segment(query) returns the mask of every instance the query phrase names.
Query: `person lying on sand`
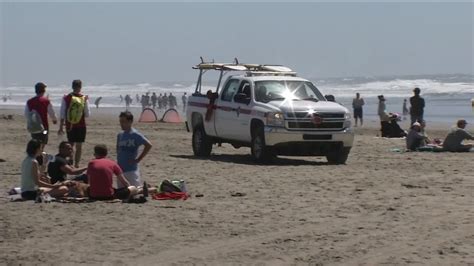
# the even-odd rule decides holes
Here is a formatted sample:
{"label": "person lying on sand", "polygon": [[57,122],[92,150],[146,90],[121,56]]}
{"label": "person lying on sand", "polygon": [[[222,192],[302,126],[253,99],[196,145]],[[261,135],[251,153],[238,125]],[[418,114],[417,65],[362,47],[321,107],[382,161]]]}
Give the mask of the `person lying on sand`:
{"label": "person lying on sand", "polygon": [[42,154],[41,143],[39,140],[33,139],[28,142],[26,150],[27,155],[21,165],[21,195],[24,200],[35,200],[39,193],[47,193],[53,197],[62,197],[67,194],[69,190],[65,183],[61,182],[54,184],[47,182],[43,173],[45,172],[47,163],[47,156],[43,155],[43,164],[40,166],[36,158]]}

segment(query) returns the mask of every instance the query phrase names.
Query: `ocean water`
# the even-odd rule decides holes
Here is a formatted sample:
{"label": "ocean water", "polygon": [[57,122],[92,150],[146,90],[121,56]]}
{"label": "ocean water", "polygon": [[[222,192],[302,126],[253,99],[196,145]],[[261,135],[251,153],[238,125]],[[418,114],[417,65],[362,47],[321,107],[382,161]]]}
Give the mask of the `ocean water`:
{"label": "ocean water", "polygon": [[[425,112],[425,119],[429,122],[441,122],[450,123],[459,118],[465,118],[474,122],[474,110],[470,100],[474,98],[474,75],[463,75],[434,75],[412,76],[362,77],[334,78],[323,79],[319,78],[309,78],[323,94],[331,94],[335,96],[336,101],[351,109],[352,99],[358,91],[365,100],[364,113],[365,119],[377,120],[377,95],[383,94],[386,99],[387,111],[401,113],[403,100],[411,97],[413,88],[419,87],[426,103]],[[164,93],[171,93],[177,97],[178,109],[181,110],[181,97],[185,91],[189,95],[194,92],[195,82],[165,82],[130,84],[89,84],[84,80],[83,93],[88,95],[92,107],[96,97],[103,97],[100,103],[100,108],[116,108],[125,107],[125,103],[120,101],[120,95],[130,94],[134,100],[132,106],[139,107],[136,96],[147,92]],[[34,84],[12,85],[0,88],[0,108],[6,109],[19,108],[24,108],[26,100],[34,95]],[[55,107],[59,107],[62,96],[70,92],[70,85],[60,84],[48,84],[47,93]],[[216,82],[204,81],[203,92],[209,89],[214,90]]]}

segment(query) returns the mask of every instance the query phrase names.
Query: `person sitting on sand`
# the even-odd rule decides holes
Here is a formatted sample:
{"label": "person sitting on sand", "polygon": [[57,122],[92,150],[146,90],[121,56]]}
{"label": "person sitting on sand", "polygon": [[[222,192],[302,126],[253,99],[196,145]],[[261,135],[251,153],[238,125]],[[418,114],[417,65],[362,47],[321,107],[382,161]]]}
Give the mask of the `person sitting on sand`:
{"label": "person sitting on sand", "polygon": [[452,152],[469,152],[473,147],[473,145],[464,145],[461,143],[465,140],[474,140],[474,137],[465,130],[466,125],[468,124],[466,120],[461,119],[457,121],[456,126],[452,127],[444,141],[443,146],[444,150]]}
{"label": "person sitting on sand", "polygon": [[394,113],[389,113],[389,133],[387,137],[392,138],[398,138],[405,137],[407,136],[407,132],[401,128],[399,124],[398,123],[401,119],[401,118],[398,114]]}
{"label": "person sitting on sand", "polygon": [[68,192],[67,182],[53,184],[49,183],[43,174],[45,172],[47,163],[47,157],[43,155],[43,164],[41,167],[35,157],[41,156],[42,151],[41,148],[41,141],[33,139],[28,142],[26,151],[27,155],[21,165],[21,195],[24,200],[35,200],[39,193],[47,193],[53,197],[64,197]]}
{"label": "person sitting on sand", "polygon": [[[67,175],[79,175],[83,173],[87,170],[87,167],[76,168],[72,166],[70,159],[73,155],[73,149],[71,144],[66,141],[62,141],[59,145],[59,153],[55,155],[54,160],[48,164],[48,174],[50,178],[50,182],[53,184],[57,182],[62,182],[66,180]],[[73,180],[87,182],[87,175],[82,175],[77,177]]]}
{"label": "person sitting on sand", "polygon": [[411,151],[415,151],[426,144],[425,142],[426,138],[422,133],[421,131],[422,127],[420,123],[419,122],[415,122],[411,127],[410,131],[409,131],[406,139],[406,143],[407,149]]}
{"label": "person sitting on sand", "polygon": [[[117,163],[107,158],[108,150],[105,145],[96,145],[94,148],[94,159],[89,162],[87,170],[89,187],[89,198],[95,200],[128,199],[139,192],[135,186],[131,186],[124,176],[121,169]],[[123,186],[117,190],[113,186],[113,178],[115,174],[117,181]]]}

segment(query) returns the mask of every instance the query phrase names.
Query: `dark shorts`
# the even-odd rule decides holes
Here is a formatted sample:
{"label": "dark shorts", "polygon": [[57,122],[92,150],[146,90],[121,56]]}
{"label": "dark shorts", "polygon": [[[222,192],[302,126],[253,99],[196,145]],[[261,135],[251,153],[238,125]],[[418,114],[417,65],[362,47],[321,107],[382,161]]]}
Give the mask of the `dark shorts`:
{"label": "dark shorts", "polygon": [[361,108],[355,108],[354,111],[354,118],[362,118],[363,114],[363,109]]}
{"label": "dark shorts", "polygon": [[39,133],[31,134],[31,138],[37,140],[38,140],[43,144],[47,144],[48,142],[48,131],[46,131],[46,134],[42,133]]}
{"label": "dark shorts", "polygon": [[[124,188],[116,189],[114,187],[114,192],[113,196],[109,197],[94,197],[90,196],[89,198],[92,200],[105,200],[122,199],[128,199],[130,196],[130,191],[128,188]],[[88,195],[89,193],[89,187],[88,189]]]}
{"label": "dark shorts", "polygon": [[37,195],[37,191],[25,191],[21,193],[21,197],[25,200],[36,200]]}
{"label": "dark shorts", "polygon": [[72,128],[71,130],[67,131],[67,138],[69,142],[74,143],[81,143],[85,142],[86,134],[86,127],[82,127],[84,128]]}

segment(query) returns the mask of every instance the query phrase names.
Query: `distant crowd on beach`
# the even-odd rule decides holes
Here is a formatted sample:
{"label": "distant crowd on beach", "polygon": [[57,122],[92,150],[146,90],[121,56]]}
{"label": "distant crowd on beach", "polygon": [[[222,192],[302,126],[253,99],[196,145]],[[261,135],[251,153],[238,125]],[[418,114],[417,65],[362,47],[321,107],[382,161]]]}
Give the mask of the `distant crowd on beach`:
{"label": "distant crowd on beach", "polygon": [[[443,141],[439,139],[431,139],[426,132],[426,123],[424,116],[425,101],[421,94],[420,88],[416,87],[413,91],[414,95],[409,98],[410,107],[408,108],[406,99],[404,99],[402,109],[402,116],[394,112],[388,112],[386,109],[386,100],[384,95],[379,95],[377,113],[380,119],[380,131],[382,137],[391,138],[406,138],[406,149],[412,151],[437,151],[466,152],[473,151],[473,144],[463,144],[463,140],[474,140],[474,137],[465,129],[468,123],[465,119],[459,119],[449,131]],[[363,109],[365,102],[360,93],[356,93],[356,97],[353,99],[352,103],[355,126],[363,125]],[[410,115],[410,127],[408,131],[402,129],[398,123],[403,119]]]}
{"label": "distant crowd on beach", "polygon": [[[154,91],[150,96],[150,92],[145,92],[147,93],[141,95],[137,94],[135,96],[135,102],[139,105],[141,105],[142,109],[149,108],[161,110],[166,110],[170,108],[174,109],[178,108],[178,102],[176,97],[172,93],[166,94],[168,93],[160,93],[158,96]],[[130,94],[126,94],[125,96],[121,95],[119,96],[120,100],[120,103],[125,103],[126,110],[129,110],[134,100]],[[181,102],[182,110],[184,113],[187,105],[187,95],[185,91],[181,97]],[[96,108],[100,108],[99,107],[103,97],[97,97],[94,102]]]}
{"label": "distant crowd on beach", "polygon": [[[59,123],[58,136],[66,133],[67,141],[60,142],[57,155],[49,155],[44,152],[51,130],[48,120],[48,115],[55,125],[58,121],[50,100],[45,96],[47,85],[39,81],[35,86],[35,96],[29,99],[25,106],[25,116],[27,120],[27,129],[31,135],[31,139],[26,146],[27,155],[21,165],[21,197],[25,200],[37,200],[46,195],[54,197],[87,197],[94,200],[110,200],[114,199],[131,200],[142,200],[147,197],[149,192],[155,192],[156,190],[141,180],[138,164],[143,160],[152,148],[151,142],[142,134],[133,127],[134,118],[132,113],[128,111],[121,112],[118,116],[118,122],[123,130],[117,134],[116,147],[117,161],[108,158],[108,149],[104,144],[95,145],[94,150],[94,159],[88,162],[87,166],[81,166],[82,146],[86,139],[87,131],[86,119],[90,116],[89,100],[87,95],[82,94],[82,80],[73,80],[72,85],[72,91],[62,98],[59,116]],[[67,175],[74,175],[73,179],[68,179]],[[139,152],[140,147],[144,148]]]}
{"label": "distant crowd on beach", "polygon": [[[167,110],[169,108],[177,108],[178,106],[177,98],[170,92],[168,96],[167,93],[162,94],[161,92],[158,96],[154,91],[150,96],[150,92],[145,92],[147,93],[141,95],[137,94],[135,96],[136,102],[142,106],[142,109],[149,108],[162,110],[161,109]],[[120,103],[124,102],[127,109],[130,107],[133,102],[133,98],[128,94],[126,94],[125,97],[121,95],[119,96],[120,100]],[[182,107],[184,113],[187,103],[187,95],[185,91],[181,97]]]}

